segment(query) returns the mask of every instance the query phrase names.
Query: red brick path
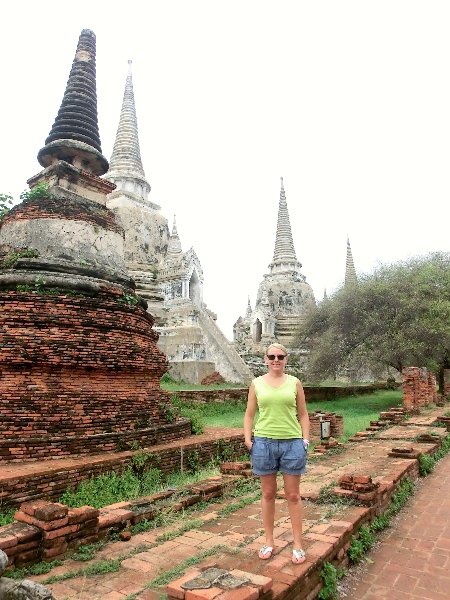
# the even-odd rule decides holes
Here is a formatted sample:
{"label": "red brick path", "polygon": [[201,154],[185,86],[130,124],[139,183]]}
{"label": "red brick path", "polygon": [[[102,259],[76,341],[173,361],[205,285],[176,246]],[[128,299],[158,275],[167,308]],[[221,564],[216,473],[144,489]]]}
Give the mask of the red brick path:
{"label": "red brick path", "polygon": [[368,564],[368,568],[351,593],[346,596],[346,600],[380,600],[389,598],[389,600],[448,600],[450,596],[450,457],[449,455],[436,466],[434,473],[421,482],[419,489],[408,507],[403,510],[398,524],[387,533],[379,550],[367,555],[374,562]]}

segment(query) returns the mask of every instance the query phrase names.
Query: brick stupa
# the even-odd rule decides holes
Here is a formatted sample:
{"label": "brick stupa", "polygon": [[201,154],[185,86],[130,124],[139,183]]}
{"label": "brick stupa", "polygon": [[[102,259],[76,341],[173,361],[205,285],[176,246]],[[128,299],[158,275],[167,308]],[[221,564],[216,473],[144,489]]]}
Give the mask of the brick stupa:
{"label": "brick stupa", "polygon": [[160,390],[160,379],[167,369],[167,357],[156,347],[157,333],[152,329],[153,317],[147,313],[145,301],[135,294],[135,286],[126,269],[123,254],[124,233],[106,203],[106,195],[114,191],[115,185],[99,177],[108,171],[108,162],[102,154],[97,119],[95,56],[95,34],[89,30],[82,30],[61,107],[44,147],[39,151],[38,160],[44,170],[29,180],[30,190],[21,204],[15,206],[3,220],[0,230],[0,434],[0,460],[59,458],[72,454],[93,453],[148,446],[190,435],[190,421],[177,417],[166,392]]}

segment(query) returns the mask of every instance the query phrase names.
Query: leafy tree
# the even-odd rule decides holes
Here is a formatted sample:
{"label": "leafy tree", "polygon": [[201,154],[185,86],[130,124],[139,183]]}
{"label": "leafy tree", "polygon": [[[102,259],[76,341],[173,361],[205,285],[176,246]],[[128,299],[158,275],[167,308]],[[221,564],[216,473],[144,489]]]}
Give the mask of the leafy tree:
{"label": "leafy tree", "polygon": [[450,368],[450,253],[434,253],[426,256],[414,258],[390,265],[380,265],[373,273],[361,276],[358,284],[347,285],[313,309],[299,330],[298,342],[310,349],[310,371],[318,375],[334,377],[346,367],[360,363],[368,364],[375,372],[386,366],[391,366],[400,371],[406,365],[425,366],[439,374],[442,384],[443,368]]}
{"label": "leafy tree", "polygon": [[0,193],[0,224],[3,218],[10,210],[9,205],[10,207],[13,203],[13,197],[9,195],[5,195]]}

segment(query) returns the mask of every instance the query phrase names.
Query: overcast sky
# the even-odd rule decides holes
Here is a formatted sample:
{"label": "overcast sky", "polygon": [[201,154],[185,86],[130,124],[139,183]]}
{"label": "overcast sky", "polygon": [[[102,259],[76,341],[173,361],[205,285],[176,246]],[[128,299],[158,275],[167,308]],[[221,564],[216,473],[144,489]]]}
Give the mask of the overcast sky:
{"label": "overcast sky", "polygon": [[77,4],[17,0],[2,7],[1,64],[0,191],[18,198],[29,177],[42,170],[36,159],[60,106],[80,32],[87,27],[97,34],[97,80],[99,123],[103,154],[110,159],[120,114],[128,60],[133,60],[133,77],[142,159],[152,190],[150,198],[170,222],[175,213],[183,251],[194,246],[205,273],[204,301],[218,316],[218,324],[230,339],[234,322],[244,313],[249,295],[253,308],[258,287],[273,256],[280,184],[283,175],[296,253],[317,300],[336,289],[344,278],[347,234],[350,238],[356,270],[367,273],[379,262],[389,262],[435,250],[449,251],[450,57],[450,1],[357,1],[245,0],[100,1]]}

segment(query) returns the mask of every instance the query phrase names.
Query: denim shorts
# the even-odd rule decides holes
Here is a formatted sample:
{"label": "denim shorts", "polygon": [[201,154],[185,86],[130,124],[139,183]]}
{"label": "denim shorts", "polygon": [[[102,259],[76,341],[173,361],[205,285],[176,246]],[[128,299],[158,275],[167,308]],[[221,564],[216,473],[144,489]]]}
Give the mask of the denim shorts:
{"label": "denim shorts", "polygon": [[271,474],[279,472],[290,475],[301,475],[307,471],[306,466],[307,451],[301,438],[285,439],[276,439],[260,437],[255,437],[250,451],[253,473],[258,476]]}

